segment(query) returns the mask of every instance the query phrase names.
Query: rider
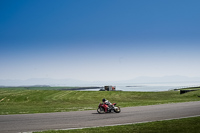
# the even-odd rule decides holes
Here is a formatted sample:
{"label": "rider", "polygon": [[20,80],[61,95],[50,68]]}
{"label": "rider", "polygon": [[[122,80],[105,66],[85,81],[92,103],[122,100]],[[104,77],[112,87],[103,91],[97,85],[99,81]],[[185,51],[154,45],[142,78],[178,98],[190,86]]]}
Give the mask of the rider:
{"label": "rider", "polygon": [[104,106],[107,108],[105,108],[105,112],[108,112],[106,111],[112,108],[112,103],[108,101],[108,100],[104,98],[103,100],[102,98],[102,102],[106,105],[108,106]]}

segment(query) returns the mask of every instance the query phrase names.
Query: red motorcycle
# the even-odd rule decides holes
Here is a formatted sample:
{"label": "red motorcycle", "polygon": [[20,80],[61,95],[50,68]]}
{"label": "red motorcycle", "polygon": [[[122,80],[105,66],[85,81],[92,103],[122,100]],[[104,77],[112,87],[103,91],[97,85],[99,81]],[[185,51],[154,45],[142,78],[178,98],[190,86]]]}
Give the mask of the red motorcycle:
{"label": "red motorcycle", "polygon": [[120,107],[116,106],[116,103],[113,103],[109,108],[108,105],[104,104],[105,103],[100,103],[98,107],[97,111],[99,114],[106,113],[112,113],[110,112],[120,113],[121,111]]}

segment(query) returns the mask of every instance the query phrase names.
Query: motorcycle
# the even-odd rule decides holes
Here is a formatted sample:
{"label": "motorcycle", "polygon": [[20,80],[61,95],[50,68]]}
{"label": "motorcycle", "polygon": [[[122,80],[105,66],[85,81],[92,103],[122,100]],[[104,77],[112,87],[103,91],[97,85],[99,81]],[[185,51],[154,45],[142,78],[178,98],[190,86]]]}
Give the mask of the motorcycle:
{"label": "motorcycle", "polygon": [[100,103],[98,107],[97,111],[99,114],[106,113],[110,113],[115,112],[116,113],[120,113],[121,111],[120,107],[116,106],[116,103],[111,104],[111,105],[112,106],[108,107],[109,106],[103,103]]}

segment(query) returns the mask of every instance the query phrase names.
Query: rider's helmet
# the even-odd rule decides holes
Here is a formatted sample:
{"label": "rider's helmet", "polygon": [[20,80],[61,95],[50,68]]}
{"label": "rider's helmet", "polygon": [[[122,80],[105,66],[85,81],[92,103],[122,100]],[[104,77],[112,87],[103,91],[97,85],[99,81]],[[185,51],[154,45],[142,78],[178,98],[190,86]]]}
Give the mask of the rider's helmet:
{"label": "rider's helmet", "polygon": [[106,101],[105,97],[103,100],[102,98],[102,102],[105,102]]}

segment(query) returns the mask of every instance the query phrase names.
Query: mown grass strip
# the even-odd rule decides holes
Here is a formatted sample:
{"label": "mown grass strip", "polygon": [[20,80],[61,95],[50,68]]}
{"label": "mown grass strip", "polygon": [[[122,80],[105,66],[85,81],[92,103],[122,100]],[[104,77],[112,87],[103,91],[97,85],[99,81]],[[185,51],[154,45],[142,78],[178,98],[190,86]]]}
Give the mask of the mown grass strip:
{"label": "mown grass strip", "polygon": [[22,86],[20,87],[0,87],[0,90],[62,90],[75,89],[80,87],[63,87],[65,86],[61,87],[57,87],[45,86],[23,86],[25,87]]}
{"label": "mown grass strip", "polygon": [[103,133],[101,132],[110,133],[114,133],[118,132],[125,133],[198,133],[200,130],[200,117],[190,117],[192,118],[187,118],[170,120],[158,121],[154,122],[142,123],[126,125],[116,126],[101,127],[93,128],[78,129],[68,130],[59,130],[55,131],[55,130],[39,132],[34,132],[37,133]]}
{"label": "mown grass strip", "polygon": [[102,98],[106,98],[112,102],[116,103],[121,107],[139,106],[150,105],[170,103],[183,102],[196,101],[200,101],[200,91],[195,91],[180,95],[178,91],[154,92],[128,92],[118,91],[110,92],[112,91],[107,92],[99,91],[76,91],[54,90],[16,90],[18,89],[10,90],[0,89],[0,115],[13,114],[23,114],[36,113],[59,112],[77,111],[82,110],[93,110],[97,109],[99,102],[101,102]]}

